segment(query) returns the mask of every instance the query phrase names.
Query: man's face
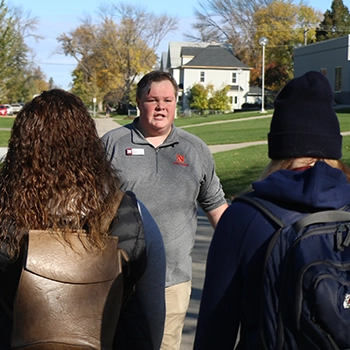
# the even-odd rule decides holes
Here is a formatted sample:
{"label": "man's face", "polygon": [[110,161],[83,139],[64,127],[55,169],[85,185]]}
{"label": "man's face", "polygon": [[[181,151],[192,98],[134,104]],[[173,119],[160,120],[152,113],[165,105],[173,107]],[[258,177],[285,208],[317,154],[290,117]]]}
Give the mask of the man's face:
{"label": "man's face", "polygon": [[140,112],[140,122],[144,131],[147,135],[144,136],[155,136],[169,134],[175,117],[176,105],[176,100],[174,88],[171,82],[167,80],[162,80],[164,81],[154,82],[151,84],[149,93],[145,92],[142,96],[140,100],[137,101]]}

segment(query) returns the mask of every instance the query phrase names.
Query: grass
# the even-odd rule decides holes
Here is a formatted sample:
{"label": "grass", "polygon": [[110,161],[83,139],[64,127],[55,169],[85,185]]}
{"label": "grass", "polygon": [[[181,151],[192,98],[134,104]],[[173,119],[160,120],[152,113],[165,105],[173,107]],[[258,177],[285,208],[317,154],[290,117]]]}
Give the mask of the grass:
{"label": "grass", "polygon": [[[235,120],[255,116],[263,116],[256,111],[250,112],[222,115],[216,115],[198,116],[176,119],[175,124],[196,135],[203,139],[208,145],[265,140],[269,129],[271,119],[267,113],[266,118],[217,124],[199,125],[204,123],[227,120]],[[222,184],[226,197],[229,198],[246,190],[250,185],[254,181],[258,178],[269,161],[267,154],[267,145],[261,145],[213,154],[216,164],[216,170]],[[6,148],[10,134],[10,130],[1,130],[3,128],[11,128],[15,118],[0,118],[0,146]],[[338,111],[337,112],[341,127],[341,131],[350,131],[350,110]],[[343,137],[343,161],[350,166],[350,135]],[[114,119],[121,125],[127,124],[131,122],[133,118],[128,119],[121,116]]]}
{"label": "grass", "polygon": [[267,154],[267,145],[261,145],[259,146],[252,146],[236,150],[221,152],[213,155],[216,165],[216,172],[220,179],[226,198],[230,198],[246,190],[250,186],[251,182],[257,179],[269,161]]}
{"label": "grass", "polygon": [[[196,116],[186,117],[182,117],[176,118],[174,122],[176,126],[181,127],[191,125],[196,125],[211,122],[240,119],[254,116],[259,115],[259,111],[252,111],[248,112],[240,112],[227,114],[209,115]],[[121,125],[125,125],[131,122],[135,117],[130,117],[119,115],[113,115],[113,119]],[[267,111],[267,114],[273,112],[271,111]]]}
{"label": "grass", "polygon": [[[244,121],[239,119],[255,116],[262,117],[262,115],[255,111],[256,112],[251,112],[223,115],[211,115],[207,117],[196,117],[180,118],[175,120],[175,125],[183,128],[187,131],[198,136],[208,145],[225,144],[267,140],[266,139],[269,130],[271,119],[271,113],[266,114],[264,118]],[[350,112],[346,113],[337,113],[341,127],[341,131],[350,131]],[[224,120],[236,120],[236,121],[225,123],[199,125],[205,122],[218,122]],[[124,119],[122,124],[119,119],[114,119],[122,125],[130,123],[133,119]]]}
{"label": "grass", "polygon": [[10,131],[2,130],[0,130],[0,147],[6,147],[8,146],[8,142],[10,138]]}
{"label": "grass", "polygon": [[14,122],[15,118],[13,117],[0,117],[0,129],[5,128],[12,128],[12,126]]}
{"label": "grass", "polygon": [[207,145],[223,144],[238,143],[252,141],[259,141],[266,140],[266,136],[270,125],[271,117],[267,117],[262,119],[257,119],[244,121],[230,122],[218,124],[212,124],[186,128],[185,130],[200,137]]}
{"label": "grass", "polygon": [[[14,118],[5,117],[1,117],[0,119],[0,147],[7,147],[8,145],[8,141],[10,137],[11,132],[10,130],[12,127],[14,120]],[[1,130],[2,129],[9,129],[7,130]]]}
{"label": "grass", "polygon": [[[221,181],[226,198],[230,199],[233,196],[241,193],[247,190],[252,182],[258,179],[263,170],[270,161],[267,155],[267,145],[260,145],[258,146],[251,146],[246,148],[218,153],[213,155],[216,165],[216,171]],[[350,136],[345,136],[343,139],[343,152],[342,161],[350,166]]]}

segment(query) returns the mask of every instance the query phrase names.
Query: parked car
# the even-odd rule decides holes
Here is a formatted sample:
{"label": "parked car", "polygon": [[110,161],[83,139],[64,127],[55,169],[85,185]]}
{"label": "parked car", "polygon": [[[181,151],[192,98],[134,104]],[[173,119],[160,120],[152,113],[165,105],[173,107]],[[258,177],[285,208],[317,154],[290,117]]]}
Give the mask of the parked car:
{"label": "parked car", "polygon": [[5,105],[1,104],[0,107],[0,115],[2,116],[6,116],[7,114],[7,107]]}
{"label": "parked car", "polygon": [[24,107],[19,103],[13,103],[15,104],[11,104],[12,110],[14,114],[16,114]]}
{"label": "parked car", "polygon": [[6,106],[7,110],[7,115],[13,115],[13,110],[12,106],[8,104],[3,104]]}

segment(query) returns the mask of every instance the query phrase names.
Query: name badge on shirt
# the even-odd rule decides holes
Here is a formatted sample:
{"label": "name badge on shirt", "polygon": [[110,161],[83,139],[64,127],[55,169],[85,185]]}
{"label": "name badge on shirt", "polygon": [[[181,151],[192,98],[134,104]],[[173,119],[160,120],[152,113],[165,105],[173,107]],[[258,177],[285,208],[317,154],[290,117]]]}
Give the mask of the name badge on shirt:
{"label": "name badge on shirt", "polygon": [[128,156],[143,156],[145,153],[144,149],[140,148],[128,148],[125,150],[125,154]]}

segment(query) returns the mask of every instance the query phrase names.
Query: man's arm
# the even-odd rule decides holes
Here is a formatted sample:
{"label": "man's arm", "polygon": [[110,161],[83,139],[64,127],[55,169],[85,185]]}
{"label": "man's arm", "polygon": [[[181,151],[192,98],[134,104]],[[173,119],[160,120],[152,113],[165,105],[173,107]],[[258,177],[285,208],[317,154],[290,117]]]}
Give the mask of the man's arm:
{"label": "man's arm", "polygon": [[219,220],[221,216],[228,206],[227,202],[219,207],[213,210],[206,213],[206,215],[213,228],[215,229]]}

